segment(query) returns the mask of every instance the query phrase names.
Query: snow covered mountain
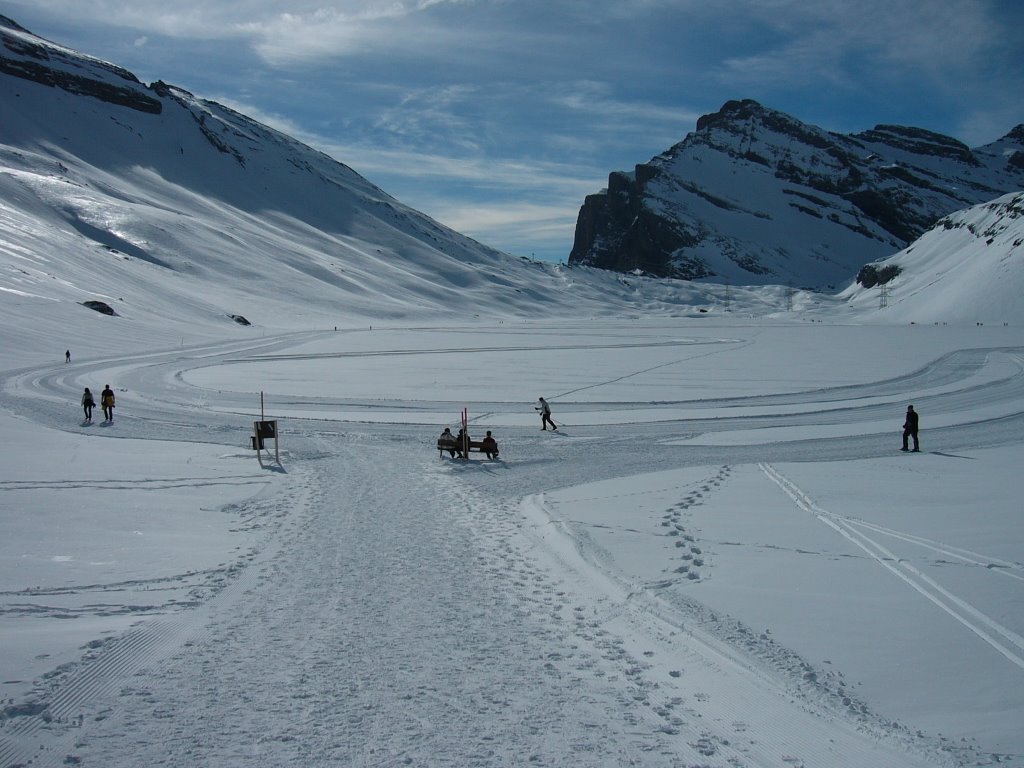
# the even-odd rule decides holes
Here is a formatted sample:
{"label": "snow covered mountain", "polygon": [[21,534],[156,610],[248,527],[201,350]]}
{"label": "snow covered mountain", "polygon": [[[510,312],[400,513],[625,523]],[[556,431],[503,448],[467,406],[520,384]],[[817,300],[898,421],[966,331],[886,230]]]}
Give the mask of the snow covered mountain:
{"label": "snow covered mountain", "polygon": [[793,284],[822,290],[844,285],[865,263],[880,260],[907,246],[942,216],[1024,188],[1024,125],[1019,125],[999,141],[973,150],[954,139],[916,128],[883,125],[855,135],[832,134],[750,100],[727,102],[718,113],[704,116],[685,140],[631,172],[611,173],[607,190],[588,196],[580,212],[570,264],[583,264],[621,271],[641,270],[656,275],[747,284]]}
{"label": "snow covered mountain", "polygon": [[[506,257],[448,229],[396,201],[344,165],[238,113],[159,81],[148,88],[126,71],[37,38],[5,18],[0,21],[0,96],[6,117],[0,126],[0,161],[3,167],[4,229],[15,232],[46,224],[40,252],[63,255],[71,293],[110,294],[101,287],[127,274],[176,283],[183,307],[188,305],[190,279],[221,282],[238,294],[221,308],[189,306],[189,312],[258,314],[264,299],[300,306],[333,285],[339,303],[386,316],[404,305],[406,286],[419,283],[416,302],[442,304],[456,291],[498,289],[487,273],[509,261]],[[33,284],[38,270],[26,268],[20,281]],[[122,299],[144,306],[138,295]],[[103,274],[103,280],[88,280],[88,274]]]}
{"label": "snow covered mountain", "polygon": [[654,311],[713,302],[710,292],[686,285],[658,286],[652,279],[644,296],[636,291],[646,281],[516,258],[497,251],[449,229],[397,201],[345,165],[235,111],[160,81],[147,87],[126,70],[37,37],[9,19],[0,17],[0,307],[9,332],[32,316],[65,328],[94,320],[85,303],[131,321],[149,317],[166,325],[170,334],[186,329],[249,323],[280,328],[328,326],[355,318],[376,320],[479,313],[519,316],[540,311],[547,315],[602,314],[646,307]]}
{"label": "snow covered mountain", "polygon": [[883,281],[865,280],[855,283],[839,295],[852,307],[880,321],[891,322],[961,323],[968,322],[1017,324],[1024,316],[1024,295],[1021,290],[1024,280],[1024,191],[948,215],[903,251],[871,267],[869,274],[884,276]]}
{"label": "snow covered mountain", "polygon": [[[619,274],[588,257],[564,266],[511,257],[459,234],[399,202],[338,161],[237,112],[160,81],[147,87],[128,71],[37,37],[7,18],[0,17],[0,299],[0,320],[13,340],[35,338],[44,325],[60,345],[129,344],[140,325],[166,328],[164,343],[177,344],[186,338],[253,333],[249,327],[291,329],[442,317],[584,317],[631,314],[697,314],[739,308],[748,313],[858,311],[874,316],[876,305],[870,297],[840,302],[781,287],[850,283],[865,262],[879,262],[905,243],[863,212],[868,198],[821,191],[838,160],[814,142],[849,146],[853,141],[805,127],[805,141],[788,138],[787,165],[767,147],[766,131],[750,129],[741,153],[728,149],[735,120],[713,116],[702,121],[696,135],[634,175],[612,175],[621,193],[639,178],[647,190],[674,191],[700,219],[699,257],[676,259],[672,275],[711,278],[702,282]],[[951,141],[917,134],[916,143],[897,152],[897,128],[885,139],[856,139],[857,147],[888,148],[889,160],[864,160],[876,175],[887,175],[893,197],[910,175],[908,158],[916,158],[915,179],[924,184],[927,157],[948,174],[905,198],[906,210],[922,211],[976,197],[986,200],[1021,175],[1023,128],[987,149],[970,152]],[[729,179],[762,208],[732,206],[726,186],[686,189],[658,168],[676,163],[733,168],[712,178]],[[672,210],[669,199],[644,198],[637,230],[671,238],[676,230],[652,212]],[[751,125],[774,118],[774,146],[797,124],[747,102],[730,110],[749,112]],[[725,238],[726,224],[747,227],[743,240]],[[617,265],[664,274],[656,265],[634,261]],[[804,167],[804,186],[779,177],[785,167],[794,179]],[[775,171],[751,157],[774,157]]]}

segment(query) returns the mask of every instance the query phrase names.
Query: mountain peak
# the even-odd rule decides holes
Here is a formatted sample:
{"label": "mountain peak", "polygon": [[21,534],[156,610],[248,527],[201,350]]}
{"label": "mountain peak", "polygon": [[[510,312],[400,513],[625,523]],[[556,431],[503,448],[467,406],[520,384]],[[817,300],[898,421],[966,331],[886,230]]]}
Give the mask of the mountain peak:
{"label": "mountain peak", "polygon": [[13,30],[25,33],[30,33],[16,22],[8,17],[0,14],[0,27],[6,27]]}
{"label": "mountain peak", "polygon": [[0,16],[0,73],[10,75],[46,86],[59,88],[70,93],[84,95],[143,112],[158,114],[162,108],[161,102],[152,96],[134,74],[120,67],[79,53],[50,42],[33,34],[7,17]]}
{"label": "mountain peak", "polygon": [[721,132],[734,134],[738,132],[747,133],[758,128],[796,137],[806,140],[809,126],[783,112],[767,107],[752,99],[728,100],[718,112],[702,116],[696,122],[696,132],[705,134]]}
{"label": "mountain peak", "polygon": [[1018,125],[1010,131],[1007,134],[1004,138],[1013,140],[1024,144],[1024,123]]}
{"label": "mountain peak", "polygon": [[758,102],[752,99],[728,100],[717,112],[701,116],[697,121],[696,128],[698,132],[721,126],[726,123],[748,120],[754,116],[765,112],[765,108]]}

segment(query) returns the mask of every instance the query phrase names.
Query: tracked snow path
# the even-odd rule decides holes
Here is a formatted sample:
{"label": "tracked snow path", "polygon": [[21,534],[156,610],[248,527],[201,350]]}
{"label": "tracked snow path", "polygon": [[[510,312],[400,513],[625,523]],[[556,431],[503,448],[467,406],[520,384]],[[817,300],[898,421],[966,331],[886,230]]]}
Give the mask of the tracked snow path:
{"label": "tracked snow path", "polygon": [[[116,697],[96,702],[88,720],[106,711],[105,719],[83,733],[75,758],[88,765],[388,765],[405,763],[439,765],[507,765],[524,760],[557,765],[570,756],[589,764],[629,764],[633,740],[621,715],[610,706],[616,691],[596,678],[583,687],[548,659],[570,653],[561,643],[562,622],[556,612],[538,610],[530,596],[535,578],[503,543],[515,530],[515,520],[472,508],[471,498],[452,491],[450,479],[393,455],[400,446],[368,452],[355,445],[307,468],[303,487],[313,489],[284,528],[278,554],[259,565],[260,575],[246,592],[211,616],[204,633],[176,656],[140,675]],[[436,504],[424,507],[423,497],[436,498]]]}
{"label": "tracked snow path", "polygon": [[580,765],[774,766],[778,765],[911,766],[935,765],[894,740],[857,732],[857,725],[798,699],[779,681],[743,660],[734,650],[686,630],[653,601],[620,592],[573,554],[562,536],[551,537],[536,505],[501,502],[464,483],[460,473],[480,471],[454,462],[402,461],[406,447],[396,440],[368,449],[363,438],[333,438],[332,453],[304,465],[288,483],[299,491],[274,543],[229,590],[170,631],[158,622],[142,631],[161,647],[150,654],[115,653],[83,683],[60,711],[66,721],[84,720],[65,740],[36,755],[33,764],[115,766],[429,765],[433,766]]}
{"label": "tracked snow path", "polygon": [[52,709],[60,721],[37,726],[64,734],[33,755],[32,765],[151,766],[403,765],[460,766],[550,765],[619,766],[938,765],[899,739],[857,730],[863,726],[802,700],[782,682],[729,647],[692,631],[646,596],[625,594],[574,554],[570,540],[556,534],[535,503],[500,502],[463,481],[480,467],[406,457],[404,442],[390,439],[369,447],[361,435],[306,438],[322,455],[292,470],[286,484],[294,496],[262,501],[282,506],[283,519],[273,541],[233,584],[205,606],[174,620],[148,623],[65,687]]}

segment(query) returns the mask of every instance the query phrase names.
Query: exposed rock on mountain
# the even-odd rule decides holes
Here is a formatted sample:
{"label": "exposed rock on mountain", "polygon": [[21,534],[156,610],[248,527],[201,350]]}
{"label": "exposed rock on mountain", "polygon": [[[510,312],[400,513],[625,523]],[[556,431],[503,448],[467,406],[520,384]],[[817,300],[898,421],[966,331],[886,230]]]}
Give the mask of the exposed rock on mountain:
{"label": "exposed rock on mountain", "polygon": [[699,118],[696,129],[680,143],[630,172],[611,173],[607,189],[587,197],[580,211],[570,262],[625,272],[639,270],[653,275],[749,284],[794,284],[821,289],[847,283],[865,263],[883,259],[904,247],[948,213],[1024,188],[1024,124],[995,143],[973,150],[955,139],[917,128],[883,125],[858,134],[842,135],[826,131],[749,100],[727,102],[719,112]]}
{"label": "exposed rock on mountain", "polygon": [[876,264],[868,264],[861,268],[856,277],[856,283],[866,288],[870,288],[879,285],[884,285],[897,276],[898,276],[901,270],[897,264],[890,264],[883,267]]}
{"label": "exposed rock on mountain", "polygon": [[[162,111],[161,102],[145,92],[145,87],[131,72],[99,60],[88,60],[86,68],[80,54],[36,39],[18,24],[4,16],[0,16],[0,72],[73,93],[91,96],[106,102],[157,115]],[[89,72],[89,68],[104,70],[115,79],[98,78]]]}

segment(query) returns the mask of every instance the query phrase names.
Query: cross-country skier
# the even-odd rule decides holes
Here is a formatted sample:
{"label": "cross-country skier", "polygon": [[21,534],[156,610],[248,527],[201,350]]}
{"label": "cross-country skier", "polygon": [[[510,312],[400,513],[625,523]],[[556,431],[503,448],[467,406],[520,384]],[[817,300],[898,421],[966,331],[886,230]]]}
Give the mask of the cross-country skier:
{"label": "cross-country skier", "polygon": [[539,411],[542,419],[542,430],[547,431],[547,424],[551,425],[552,430],[557,431],[557,427],[551,419],[551,409],[544,397],[539,397],[538,404],[539,405],[534,408]]}

